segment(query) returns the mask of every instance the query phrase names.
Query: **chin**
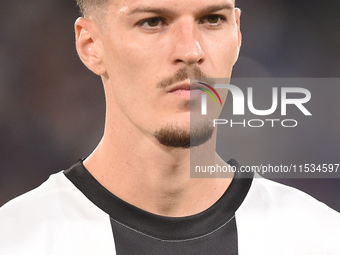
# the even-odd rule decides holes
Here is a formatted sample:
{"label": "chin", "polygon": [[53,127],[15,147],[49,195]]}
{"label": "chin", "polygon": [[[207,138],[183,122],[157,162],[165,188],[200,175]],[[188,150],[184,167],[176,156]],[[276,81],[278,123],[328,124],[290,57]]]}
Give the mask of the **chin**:
{"label": "chin", "polygon": [[155,132],[154,136],[161,145],[171,148],[184,148],[184,149],[196,147],[201,145],[205,143],[211,139],[214,131],[214,128],[211,122],[205,121],[207,122],[202,122],[198,124],[192,125],[186,125],[179,127],[178,123],[174,124],[168,123]]}

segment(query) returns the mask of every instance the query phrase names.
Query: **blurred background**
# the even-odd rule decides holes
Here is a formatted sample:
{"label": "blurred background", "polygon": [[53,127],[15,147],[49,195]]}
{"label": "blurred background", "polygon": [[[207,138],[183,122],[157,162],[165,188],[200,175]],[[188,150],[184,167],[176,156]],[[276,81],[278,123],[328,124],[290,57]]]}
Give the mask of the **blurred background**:
{"label": "blurred background", "polygon": [[[101,80],[85,68],[77,56],[74,44],[74,22],[79,13],[74,0],[12,0],[1,2],[0,15],[0,206],[9,200],[37,186],[47,179],[50,174],[68,168],[79,159],[90,154],[100,140],[103,131],[105,106]],[[241,28],[244,37],[239,60],[234,69],[234,77],[315,78],[340,78],[340,1],[332,0],[319,1],[295,0],[261,0],[255,1],[237,0],[237,4],[242,10]],[[307,192],[340,212],[340,179],[280,179],[279,181],[296,187]],[[262,154],[242,155],[241,161],[251,162],[251,158]],[[335,133],[335,141],[339,139],[340,134]],[[318,138],[323,139],[322,129]],[[285,161],[290,162],[287,154]]]}

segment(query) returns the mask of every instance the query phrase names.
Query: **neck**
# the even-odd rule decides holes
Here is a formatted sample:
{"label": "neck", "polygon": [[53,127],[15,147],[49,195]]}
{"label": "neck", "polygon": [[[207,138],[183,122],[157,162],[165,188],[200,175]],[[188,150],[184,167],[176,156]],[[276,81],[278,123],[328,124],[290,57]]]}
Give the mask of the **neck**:
{"label": "neck", "polygon": [[[108,143],[105,136],[97,148],[84,163],[85,166],[96,179],[108,190],[123,200],[139,208],[152,213],[165,216],[180,217],[196,214],[212,206],[223,194],[231,182],[232,178],[211,178],[207,179],[197,178],[190,178],[190,149],[160,149],[160,145],[152,146],[149,144],[141,142],[130,147],[126,144],[123,146],[113,146],[113,142]],[[217,162],[220,165],[226,164],[214,153],[209,160],[214,166]],[[208,155],[201,155],[205,159]],[[213,141],[207,143],[213,143]]]}
{"label": "neck", "polygon": [[85,167],[105,188],[123,200],[141,209],[158,215],[178,217],[196,214],[212,206],[225,192],[233,178],[190,178],[190,159],[198,163],[203,162],[207,165],[227,165],[215,154],[216,136],[216,129],[212,138],[204,144],[193,149],[186,149],[168,148],[158,143],[156,139],[136,130],[136,126],[125,123],[115,123],[115,119],[122,119],[122,116],[115,116],[113,111],[107,113],[106,125],[104,135],[99,145],[94,151],[84,162]]}

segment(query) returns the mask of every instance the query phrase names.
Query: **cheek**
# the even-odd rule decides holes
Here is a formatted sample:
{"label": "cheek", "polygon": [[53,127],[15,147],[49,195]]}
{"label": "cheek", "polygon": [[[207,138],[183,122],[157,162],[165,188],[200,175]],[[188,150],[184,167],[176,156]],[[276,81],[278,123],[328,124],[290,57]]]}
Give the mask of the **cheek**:
{"label": "cheek", "polygon": [[238,53],[237,44],[236,44],[230,43],[232,44],[226,45],[225,46],[225,47],[214,48],[220,50],[214,50],[214,51],[211,55],[212,57],[211,62],[213,63],[212,67],[213,67],[212,73],[216,78],[229,77],[230,77],[233,67],[238,57]]}
{"label": "cheek", "polygon": [[238,57],[238,38],[236,34],[230,31],[225,31],[222,33],[220,33],[215,36],[211,37],[205,37],[204,43],[205,49],[205,53],[207,61],[207,65],[211,65],[212,69],[212,74],[215,74],[215,77],[224,77],[229,76],[234,65]]}
{"label": "cheek", "polygon": [[136,81],[146,81],[153,82],[163,65],[164,56],[161,56],[164,52],[162,45],[158,45],[151,41],[142,40],[139,38],[134,38],[134,36],[129,35],[115,40],[111,40],[110,47],[108,50],[107,61],[109,64],[108,71],[110,78],[115,77],[120,77],[121,82],[128,84],[132,83],[136,83]]}
{"label": "cheek", "polygon": [[238,41],[236,35],[232,36],[226,40],[222,41],[222,45],[221,46],[215,48],[219,49],[219,55],[220,53],[222,57],[223,55],[224,62],[229,64],[234,65],[237,59],[238,55]]}
{"label": "cheek", "polygon": [[111,47],[106,50],[105,59],[107,66],[109,80],[108,84],[111,90],[114,100],[122,111],[128,116],[134,116],[133,119],[137,119],[158,106],[154,104],[157,100],[157,93],[155,93],[155,85],[157,82],[157,69],[156,71],[157,65],[150,61],[157,57],[154,50],[146,44],[147,45],[143,45],[130,38],[126,38],[124,41],[122,38],[113,39],[107,44]]}
{"label": "cheek", "polygon": [[158,39],[151,36],[141,36],[137,33],[125,33],[125,36],[122,36],[112,43],[113,47],[112,48],[115,52],[117,57],[124,63],[131,66],[138,63],[138,67],[142,65],[146,65],[150,61],[151,61],[158,56],[160,52],[163,48],[161,44]]}

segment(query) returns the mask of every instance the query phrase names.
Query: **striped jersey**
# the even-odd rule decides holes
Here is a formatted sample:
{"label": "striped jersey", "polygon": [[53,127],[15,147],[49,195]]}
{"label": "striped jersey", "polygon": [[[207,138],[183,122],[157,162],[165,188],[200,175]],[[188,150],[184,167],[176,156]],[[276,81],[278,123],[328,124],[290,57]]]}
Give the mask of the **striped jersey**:
{"label": "striped jersey", "polygon": [[[252,174],[245,174],[237,171],[229,187],[223,195],[214,205],[200,213],[185,217],[167,217],[156,215],[140,209],[122,200],[104,188],[85,168],[81,160],[69,169],[52,175],[49,179],[37,188],[12,200],[0,208],[0,254],[9,255],[45,255],[49,254],[78,255],[110,255],[184,255],[268,255],[279,254],[292,255],[296,254],[321,255],[340,255],[340,214],[308,195],[296,189],[258,177],[254,178]],[[239,169],[238,161],[230,160],[229,164]]]}

